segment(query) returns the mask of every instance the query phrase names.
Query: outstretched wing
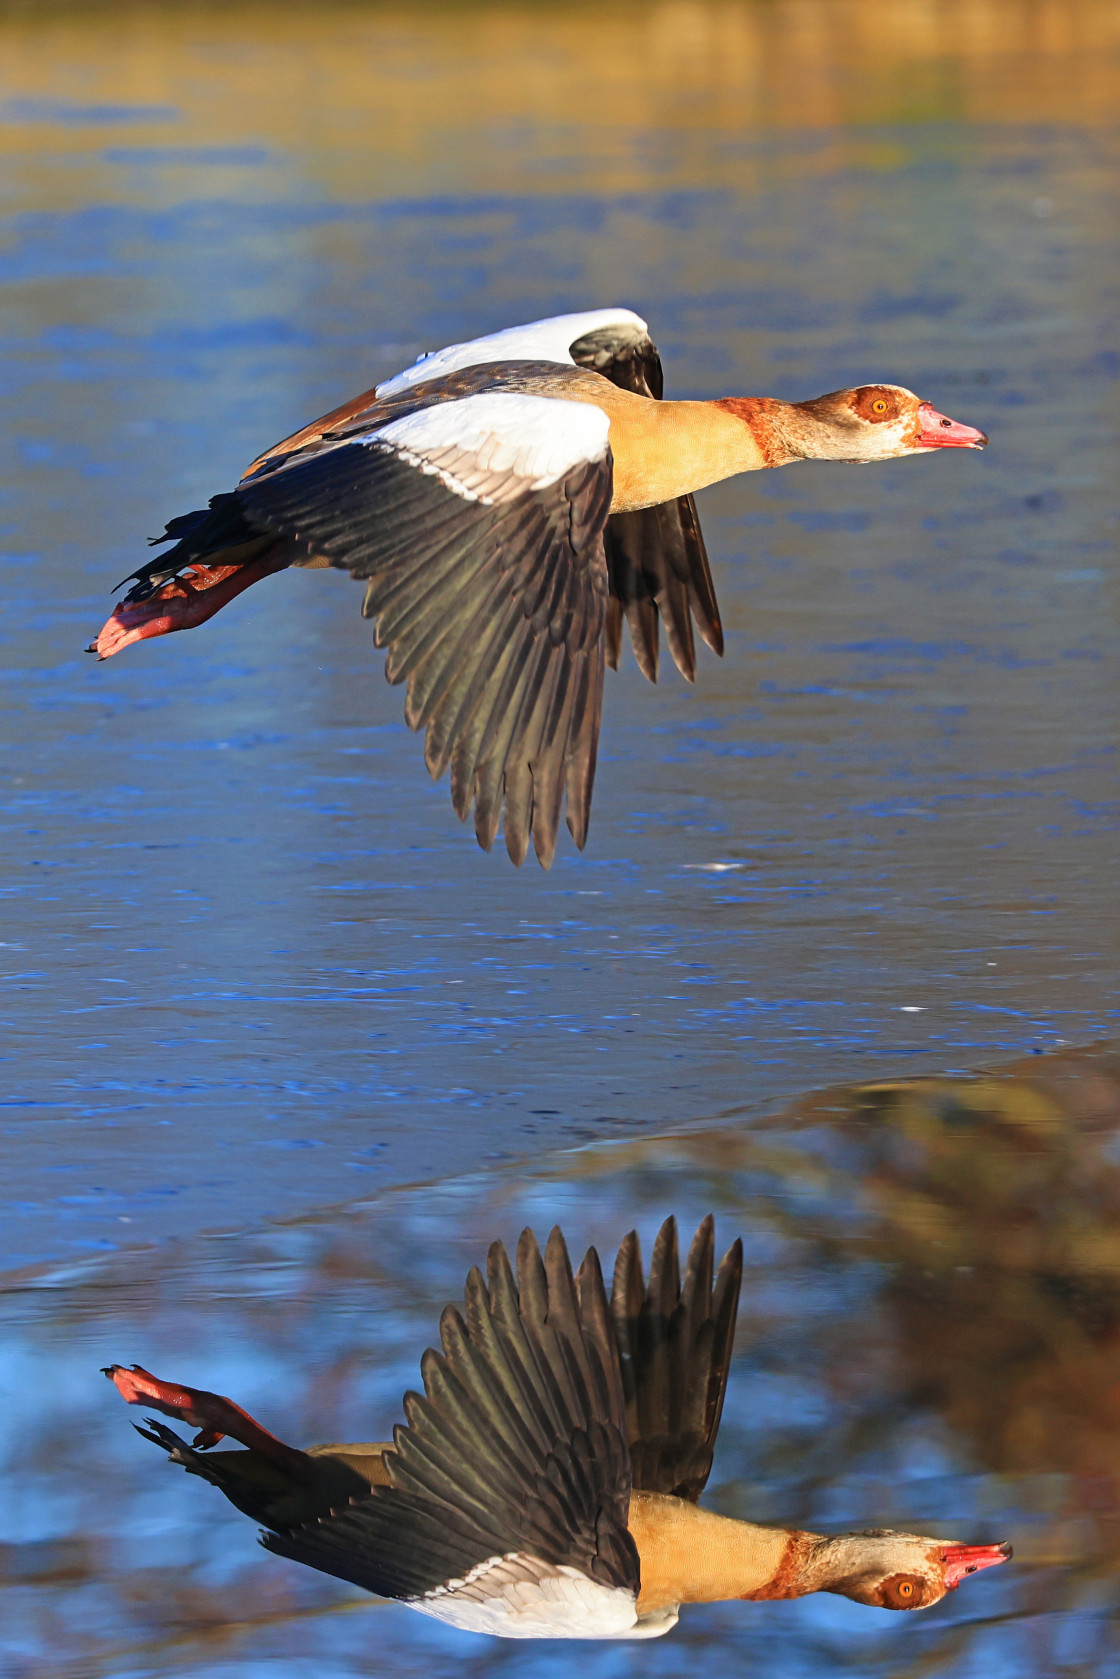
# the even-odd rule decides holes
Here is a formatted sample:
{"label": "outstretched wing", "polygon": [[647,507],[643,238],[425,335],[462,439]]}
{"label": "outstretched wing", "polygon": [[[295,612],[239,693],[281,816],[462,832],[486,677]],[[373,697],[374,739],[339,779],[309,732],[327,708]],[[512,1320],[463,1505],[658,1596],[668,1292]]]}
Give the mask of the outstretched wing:
{"label": "outstretched wing", "polygon": [[614,1273],[611,1307],[620,1354],[634,1489],[697,1501],[707,1481],[721,1416],[734,1337],[742,1269],[742,1242],[738,1239],[724,1257],[714,1278],[714,1222],[710,1214],[700,1225],[692,1242],[682,1284],[676,1223],[669,1217],[656,1238],[647,1287],[643,1277],[640,1244],[635,1231],[626,1237],[619,1250]]}
{"label": "outstretched wing", "polygon": [[[671,653],[682,674],[692,682],[696,674],[693,618],[703,640],[719,655],[723,650],[723,632],[706,550],[693,497],[688,495],[654,507],[609,516],[604,539],[611,593],[606,626],[608,663],[617,669],[621,646],[622,620],[625,615],[639,668],[653,682],[658,671],[658,616],[663,621]],[[660,401],[663,395],[663,370],[658,352],[643,325],[612,324],[587,333],[569,347],[575,364],[593,369],[622,388]]]}
{"label": "outstretched wing", "polygon": [[385,672],[392,683],[407,681],[406,721],[426,730],[425,759],[434,777],[450,766],[453,804],[463,819],[474,805],[476,834],[487,850],[495,840],[504,800],[506,848],[519,865],[532,838],[542,864],[551,863],[565,793],[569,826],[579,847],[586,838],[601,709],[606,581],[601,534],[610,504],[612,479],[606,415],[591,405],[493,391],[421,409],[242,484],[235,493],[252,525],[292,538],[368,583],[363,614],[377,620],[376,643],[389,649]]}
{"label": "outstretched wing", "polygon": [[294,452],[274,452],[233,491],[168,527],[176,548],[136,574],[141,580],[125,603],[141,598],[199,555],[227,558],[273,542],[283,564],[313,556],[368,582],[362,614],[376,620],[375,643],[388,649],[385,674],[392,683],[407,682],[406,721],[426,731],[425,760],[433,777],[450,769],[453,804],[463,820],[474,806],[477,839],[488,850],[495,841],[504,805],[506,849],[519,865],[531,839],[543,865],[551,864],[565,796],[568,826],[581,849],[586,840],[601,714],[607,574],[601,539],[613,492],[608,417],[595,405],[509,391],[472,391],[490,372],[469,370],[458,379],[469,395],[437,387],[377,404],[364,425],[352,418],[341,434],[320,435]]}
{"label": "outstretched wing", "polygon": [[638,1554],[627,1529],[631,1469],[625,1439],[625,1408],[616,1344],[598,1259],[591,1249],[574,1281],[562,1235],[554,1229],[543,1260],[530,1231],[522,1234],[516,1285],[502,1244],[491,1246],[486,1282],[476,1268],[467,1279],[464,1313],[448,1306],[441,1320],[442,1354],[429,1349],[421,1363],[426,1396],[405,1395],[406,1426],[396,1428],[394,1451],[385,1458],[391,1484],[313,1523],[263,1537],[265,1548],[464,1627],[514,1636],[618,1636],[633,1628],[639,1581]]}

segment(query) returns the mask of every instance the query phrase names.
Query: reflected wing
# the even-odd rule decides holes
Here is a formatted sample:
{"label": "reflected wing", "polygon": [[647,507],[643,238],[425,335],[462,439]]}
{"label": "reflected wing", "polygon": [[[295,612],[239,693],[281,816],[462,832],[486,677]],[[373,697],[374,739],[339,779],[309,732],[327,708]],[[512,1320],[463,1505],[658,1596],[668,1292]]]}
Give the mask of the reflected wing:
{"label": "reflected wing", "polygon": [[697,1500],[707,1482],[721,1415],[732,1349],[742,1273],[742,1243],[738,1239],[723,1258],[713,1284],[714,1222],[710,1214],[699,1226],[690,1249],[682,1285],[676,1224],[672,1217],[661,1228],[654,1247],[648,1286],[644,1283],[639,1239],[633,1231],[621,1245],[614,1272],[611,1306],[620,1353],[634,1489]]}
{"label": "reflected wing", "polygon": [[589,1637],[632,1626],[639,1583],[638,1555],[627,1528],[631,1478],[618,1356],[603,1280],[593,1249],[574,1282],[563,1237],[554,1229],[543,1260],[530,1231],[524,1233],[518,1248],[516,1285],[502,1244],[491,1246],[486,1283],[476,1268],[467,1279],[464,1314],[449,1306],[441,1319],[442,1354],[429,1349],[421,1362],[426,1396],[405,1395],[406,1424],[395,1431],[395,1452],[385,1458],[392,1484],[320,1520],[264,1539],[265,1548],[465,1627],[541,1637],[578,1623]]}
{"label": "reflected wing", "polygon": [[565,792],[569,827],[581,847],[586,837],[601,708],[606,575],[601,536],[612,496],[607,417],[591,405],[490,392],[424,407],[244,481],[232,497],[251,527],[291,539],[368,583],[363,614],[377,620],[376,643],[389,649],[385,672],[392,683],[407,681],[406,719],[413,728],[426,728],[425,761],[435,777],[450,766],[453,802],[461,818],[474,806],[477,838],[489,850],[505,805],[506,848],[516,864],[524,859],[530,835],[542,864],[550,864]]}
{"label": "reflected wing", "polygon": [[[695,679],[694,619],[704,641],[719,655],[723,650],[723,634],[709,564],[693,497],[689,495],[653,508],[610,515],[604,541],[612,594],[607,619],[607,656],[612,668],[617,668],[621,645],[622,617],[627,620],[638,665],[651,681],[656,681],[658,666],[658,617],[662,618],[673,659],[687,680]],[[658,352],[645,329],[622,325],[592,331],[571,345],[571,354],[577,365],[592,368],[622,388],[660,401],[663,395],[663,372]]]}

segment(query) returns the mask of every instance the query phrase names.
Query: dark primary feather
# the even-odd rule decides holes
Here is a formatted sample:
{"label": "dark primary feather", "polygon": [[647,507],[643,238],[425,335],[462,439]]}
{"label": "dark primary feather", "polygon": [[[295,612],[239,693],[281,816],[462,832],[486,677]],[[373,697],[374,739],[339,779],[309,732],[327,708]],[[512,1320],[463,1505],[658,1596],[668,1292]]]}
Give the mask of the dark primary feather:
{"label": "dark primary feather", "polygon": [[493,846],[504,811],[506,847],[515,864],[523,861],[530,841],[545,867],[552,861],[562,808],[578,847],[586,843],[601,715],[607,578],[601,537],[611,498],[610,457],[575,467],[558,483],[492,506],[468,501],[366,439],[371,431],[406,415],[486,390],[531,395],[544,378],[561,394],[576,370],[529,361],[474,368],[341,412],[328,430],[256,462],[235,492],[213,498],[210,508],[173,519],[161,541],[175,540],[171,551],[138,570],[127,601],[141,600],[196,559],[214,563],[249,557],[281,537],[368,582],[362,613],[377,620],[376,645],[388,647],[388,680],[407,683],[406,718],[413,728],[427,728],[425,760],[434,777],[450,768],[453,804],[462,820],[474,807],[476,835],[486,850]]}
{"label": "dark primary feather", "polygon": [[620,323],[598,329],[583,336],[570,346],[569,353],[576,365],[594,370],[624,389],[659,400],[664,396],[664,376],[659,352],[646,331],[630,323]]}
{"label": "dark primary feather", "polygon": [[657,1236],[647,1285],[643,1279],[640,1245],[635,1231],[626,1237],[619,1250],[614,1273],[611,1306],[626,1398],[627,1434],[632,1459],[635,1490],[669,1494],[696,1502],[710,1473],[731,1358],[742,1270],[742,1243],[736,1240],[722,1261],[714,1280],[714,1222],[710,1214],[700,1225],[691,1245],[682,1283],[676,1222],[668,1218]]}
{"label": "dark primary feather", "polygon": [[515,863],[523,861],[531,837],[542,864],[551,863],[565,794],[570,828],[578,846],[585,842],[594,775],[603,673],[602,630],[607,589],[601,535],[611,496],[610,458],[579,465],[546,489],[525,488],[494,505],[468,500],[375,442],[344,444],[243,484],[237,494],[250,523],[296,540],[368,583],[363,614],[377,619],[376,642],[389,649],[385,672],[391,682],[407,681],[406,720],[415,729],[426,728],[426,761],[433,776],[451,767],[453,803],[461,818],[474,806],[476,833],[485,849],[494,843],[504,803],[506,847]]}
{"label": "dark primary feather", "polygon": [[393,1484],[311,1523],[264,1537],[266,1548],[387,1597],[416,1598],[465,1575],[488,1558],[524,1552],[552,1566],[571,1566],[605,1586],[639,1591],[639,1558],[627,1528],[630,1488],[623,1388],[603,1280],[593,1250],[574,1281],[563,1237],[554,1229],[543,1257],[529,1231],[520,1239],[516,1284],[503,1245],[491,1246],[486,1281],[476,1268],[467,1280],[463,1313],[448,1306],[441,1321],[442,1352],[427,1351],[422,1362],[425,1395],[405,1395],[406,1424],[395,1431],[395,1452],[385,1460]]}
{"label": "dark primary feather", "polygon": [[173,547],[140,567],[125,580],[134,583],[124,600],[129,603],[143,600],[195,561],[213,564],[218,562],[237,563],[248,561],[270,544],[272,539],[248,523],[236,492],[220,494],[212,498],[207,509],[196,510],[169,520],[162,536],[150,539],[149,546],[159,546],[172,541]]}
{"label": "dark primary feather", "polygon": [[[625,615],[639,668],[653,682],[658,675],[658,618],[663,621],[673,659],[687,680],[695,680],[694,618],[703,640],[719,655],[723,650],[723,633],[706,550],[693,497],[688,495],[655,507],[609,516],[604,539],[611,595],[606,625],[608,663],[617,669],[621,646],[622,620]],[[576,341],[570,351],[574,361],[603,375],[621,388],[661,401],[663,394],[663,372],[659,353],[647,334],[629,326],[603,328]]]}

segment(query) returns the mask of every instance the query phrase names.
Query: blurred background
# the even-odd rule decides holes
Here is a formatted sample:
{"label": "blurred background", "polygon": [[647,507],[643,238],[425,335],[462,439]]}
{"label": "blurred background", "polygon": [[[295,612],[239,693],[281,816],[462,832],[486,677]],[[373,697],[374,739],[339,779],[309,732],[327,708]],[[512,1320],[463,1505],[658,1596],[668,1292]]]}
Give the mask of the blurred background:
{"label": "blurred background", "polygon": [[[234,1395],[297,1439],[384,1433],[444,1303],[490,1237],[562,1218],[575,1247],[718,1206],[722,1236],[747,1233],[753,1274],[712,1498],[727,1511],[838,1526],[891,1522],[1014,1541],[1019,1559],[927,1617],[884,1617],[841,1601],[699,1612],[640,1659],[658,1673],[781,1661],[782,1672],[1113,1673],[1120,1319],[1116,1290],[1117,774],[1116,406],[1120,5],[1106,0],[781,0],[633,5],[0,4],[0,683],[1,1336],[8,1516],[3,1647],[14,1674],[357,1673],[382,1665],[561,1671],[574,1653],[474,1644],[255,1557],[251,1530],[138,1442],[97,1365],[132,1359]],[[651,689],[629,660],[608,682],[591,837],[582,856],[564,840],[551,874],[480,853],[426,773],[345,577],[290,572],[258,586],[208,625],[99,666],[81,652],[163,522],[225,488],[267,443],[436,346],[545,314],[624,303],[648,318],[672,396],[813,395],[864,379],[893,379],[992,436],[987,454],[752,475],[699,498],[728,640],[691,689],[670,671]],[[597,1676],[631,1668],[625,1647],[591,1653]]]}

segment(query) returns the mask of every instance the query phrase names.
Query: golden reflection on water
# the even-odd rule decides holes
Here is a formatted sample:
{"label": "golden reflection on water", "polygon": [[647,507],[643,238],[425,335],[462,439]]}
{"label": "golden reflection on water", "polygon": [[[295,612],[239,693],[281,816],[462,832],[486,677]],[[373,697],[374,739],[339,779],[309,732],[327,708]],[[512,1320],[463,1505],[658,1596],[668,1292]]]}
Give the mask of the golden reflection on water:
{"label": "golden reflection on water", "polygon": [[[816,0],[765,0],[744,4],[671,3],[642,6],[366,6],[328,1],[313,8],[281,4],[0,7],[0,93],[18,116],[32,100],[44,102],[34,124],[0,122],[0,153],[31,168],[43,149],[89,155],[112,146],[183,145],[226,147],[252,142],[299,149],[323,193],[342,197],[406,194],[422,183],[498,192],[534,173],[536,190],[560,190],[589,170],[607,192],[640,185],[649,171],[633,138],[652,129],[693,130],[704,143],[677,153],[678,179],[716,187],[725,176],[741,179],[741,160],[719,159],[712,133],[799,127],[866,127],[917,122],[1109,124],[1120,106],[1120,9],[1110,0]],[[126,121],[72,125],[65,106],[134,106]],[[90,184],[79,172],[68,183],[51,172],[55,207],[82,200]]]}
{"label": "golden reflection on water", "polygon": [[[133,1435],[96,1366],[120,1357],[230,1392],[293,1440],[384,1437],[444,1304],[492,1236],[561,1219],[574,1244],[594,1239],[608,1255],[631,1222],[648,1235],[668,1208],[686,1224],[712,1206],[722,1240],[746,1236],[747,1268],[736,1356],[710,1498],[724,1512],[815,1526],[910,1525],[951,1536],[1012,1538],[1017,1560],[1006,1581],[977,1583],[901,1636],[875,1618],[807,1604],[691,1614],[657,1659],[656,1672],[687,1673],[703,1651],[750,1663],[777,1634],[809,1672],[957,1673],[998,1630],[1017,1673],[1053,1673],[1076,1622],[1088,1672],[1106,1672],[1120,1540],[1120,1047],[1029,1060],[988,1077],[897,1081],[822,1092],[761,1124],[734,1119],[697,1133],[575,1152],[520,1178],[500,1173],[385,1197],[246,1236],[194,1241],[65,1276],[29,1278],[0,1297],[0,1333],[17,1379],[7,1422],[18,1507],[45,1512],[49,1538],[6,1547],[3,1596],[36,1652],[35,1674],[208,1671],[219,1656],[238,1674],[272,1653],[358,1673],[371,1636],[401,1672],[442,1660],[441,1637],[394,1610],[338,1617],[350,1596],[317,1576],[255,1557],[249,1527],[205,1488],[173,1476]],[[505,1646],[473,1657],[480,1672],[532,1662]],[[97,1625],[80,1626],[81,1605],[97,1592]]]}

